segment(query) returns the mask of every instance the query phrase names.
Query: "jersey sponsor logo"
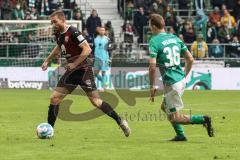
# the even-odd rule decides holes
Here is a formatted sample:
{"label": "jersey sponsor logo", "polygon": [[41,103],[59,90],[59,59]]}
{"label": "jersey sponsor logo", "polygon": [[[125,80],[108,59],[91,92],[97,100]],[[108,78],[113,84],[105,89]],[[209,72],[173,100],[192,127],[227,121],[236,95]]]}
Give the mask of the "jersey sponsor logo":
{"label": "jersey sponsor logo", "polygon": [[85,38],[81,35],[80,35],[76,38],[78,38],[79,42],[83,41]]}
{"label": "jersey sponsor logo", "polygon": [[65,36],[65,42],[67,43],[69,39],[69,36]]}

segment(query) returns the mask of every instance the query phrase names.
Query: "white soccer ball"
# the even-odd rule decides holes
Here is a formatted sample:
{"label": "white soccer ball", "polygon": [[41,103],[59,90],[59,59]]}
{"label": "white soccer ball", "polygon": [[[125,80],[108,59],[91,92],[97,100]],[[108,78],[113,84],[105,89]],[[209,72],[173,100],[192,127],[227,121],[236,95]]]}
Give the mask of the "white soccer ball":
{"label": "white soccer ball", "polygon": [[46,123],[42,123],[38,125],[36,130],[37,136],[41,139],[48,139],[52,138],[54,134],[54,130],[52,126],[50,124]]}

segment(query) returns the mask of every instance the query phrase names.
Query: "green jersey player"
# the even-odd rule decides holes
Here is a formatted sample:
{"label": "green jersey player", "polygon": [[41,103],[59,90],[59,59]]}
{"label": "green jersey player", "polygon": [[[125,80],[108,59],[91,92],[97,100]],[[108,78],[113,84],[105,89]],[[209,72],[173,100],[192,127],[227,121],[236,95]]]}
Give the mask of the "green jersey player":
{"label": "green jersey player", "polygon": [[[154,101],[155,91],[156,93],[155,84],[155,76],[156,64],[158,64],[163,81],[164,91],[164,95],[163,102],[161,106],[162,110],[168,115],[168,118],[172,125],[177,135],[171,141],[186,141],[187,139],[184,134],[184,131],[182,125],[193,124],[203,124],[206,128],[209,136],[213,137],[214,134],[211,122],[211,118],[209,116],[197,115],[184,115],[179,112],[183,107],[182,96],[184,91],[185,85],[185,78],[190,71],[193,63],[193,58],[191,54],[188,50],[186,46],[177,36],[170,34],[166,33],[164,29],[165,25],[164,19],[160,15],[152,14],[149,21],[150,27],[153,34],[149,44],[150,56],[149,74],[151,90],[150,88],[151,93],[150,98],[151,101]],[[184,71],[180,65],[180,59],[181,55],[185,60],[185,69]]]}

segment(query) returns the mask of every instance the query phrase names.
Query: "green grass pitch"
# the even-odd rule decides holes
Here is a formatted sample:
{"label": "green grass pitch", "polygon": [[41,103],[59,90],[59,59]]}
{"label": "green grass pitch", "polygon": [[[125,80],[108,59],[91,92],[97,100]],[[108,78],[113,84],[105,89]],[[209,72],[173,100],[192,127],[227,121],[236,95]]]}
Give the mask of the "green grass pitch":
{"label": "green grass pitch", "polygon": [[[183,112],[195,114],[206,114],[212,116],[215,130],[215,138],[208,138],[205,128],[200,125],[194,125],[184,126],[186,134],[188,138],[188,142],[172,142],[166,141],[174,136],[174,132],[169,123],[164,116],[159,118],[159,105],[161,100],[161,96],[157,96],[155,103],[149,103],[147,98],[138,98],[135,106],[130,107],[121,100],[116,109],[122,116],[128,118],[132,131],[132,135],[128,138],[126,138],[116,124],[109,117],[104,116],[88,121],[64,121],[58,118],[55,128],[55,135],[53,139],[49,140],[41,140],[36,137],[35,132],[36,126],[40,123],[46,121],[47,109],[49,102],[50,91],[46,90],[16,90],[0,89],[0,159],[3,160],[86,160],[94,159],[99,160],[149,160],[160,159],[167,160],[171,159],[198,160],[227,159],[237,160],[240,156],[239,150],[240,140],[239,136],[240,134],[240,91],[186,91],[183,97],[185,107]],[[75,101],[70,109],[72,113],[80,113],[93,109],[87,99],[81,96],[70,96],[66,99],[71,99]],[[156,116],[149,119],[150,113]]]}

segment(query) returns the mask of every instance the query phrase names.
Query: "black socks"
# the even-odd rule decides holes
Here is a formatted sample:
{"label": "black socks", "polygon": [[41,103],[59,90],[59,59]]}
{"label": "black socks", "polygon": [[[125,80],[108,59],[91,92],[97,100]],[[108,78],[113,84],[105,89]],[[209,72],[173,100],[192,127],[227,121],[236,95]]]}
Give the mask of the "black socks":
{"label": "black socks", "polygon": [[119,115],[115,112],[109,104],[105,102],[102,102],[102,104],[99,109],[100,109],[106,114],[110,117],[114,119],[117,123],[118,124],[122,123],[121,122],[121,119]]}
{"label": "black socks", "polygon": [[[101,110],[110,117],[114,119],[117,123],[118,124],[122,123],[121,122],[121,118],[112,108],[108,103],[104,102],[102,102],[102,105],[98,108]],[[48,123],[53,127],[54,127],[55,121],[56,121],[59,109],[59,105],[54,105],[50,104],[48,111]]]}
{"label": "black socks", "polygon": [[53,128],[55,123],[58,113],[59,109],[59,105],[54,105],[50,104],[48,112],[48,122]]}

